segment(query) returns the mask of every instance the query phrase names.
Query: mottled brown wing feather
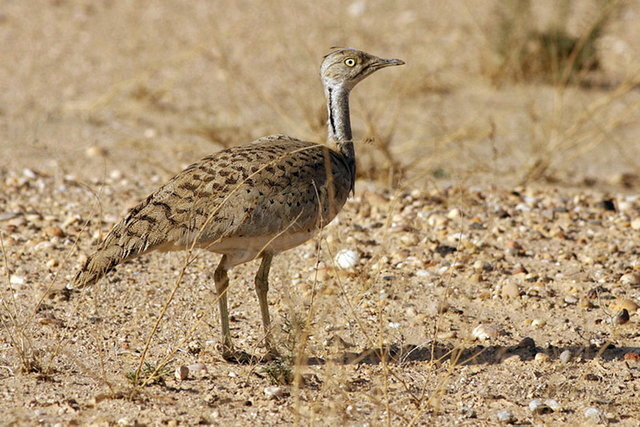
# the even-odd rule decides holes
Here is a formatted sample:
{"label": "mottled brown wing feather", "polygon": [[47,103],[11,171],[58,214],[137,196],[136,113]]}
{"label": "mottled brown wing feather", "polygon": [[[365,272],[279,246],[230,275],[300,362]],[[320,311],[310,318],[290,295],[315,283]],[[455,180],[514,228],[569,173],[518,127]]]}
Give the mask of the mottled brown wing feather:
{"label": "mottled brown wing feather", "polygon": [[91,285],[123,261],[155,249],[175,250],[193,246],[206,247],[227,238],[275,235],[325,226],[342,207],[354,182],[350,169],[340,154],[323,145],[306,142],[280,135],[261,138],[251,144],[227,149],[194,163],[136,206],[114,227],[73,280],[76,287]]}

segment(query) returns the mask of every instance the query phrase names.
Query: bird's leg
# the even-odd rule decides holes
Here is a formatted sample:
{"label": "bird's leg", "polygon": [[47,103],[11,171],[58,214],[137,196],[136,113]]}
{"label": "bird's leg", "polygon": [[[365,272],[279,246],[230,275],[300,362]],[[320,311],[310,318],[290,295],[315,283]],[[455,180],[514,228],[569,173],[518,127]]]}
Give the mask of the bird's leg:
{"label": "bird's leg", "polygon": [[214,279],[218,298],[223,340],[223,357],[226,358],[234,353],[233,345],[231,339],[229,323],[229,315],[227,303],[227,292],[229,280],[227,273],[227,256],[224,254],[214,274]]}
{"label": "bird's leg", "polygon": [[272,356],[278,355],[273,345],[270,324],[270,318],[267,298],[268,288],[269,290],[268,277],[273,256],[274,255],[268,253],[263,255],[260,266],[255,277],[255,285],[260,307],[262,317],[262,321],[265,332],[265,344],[268,354]]}

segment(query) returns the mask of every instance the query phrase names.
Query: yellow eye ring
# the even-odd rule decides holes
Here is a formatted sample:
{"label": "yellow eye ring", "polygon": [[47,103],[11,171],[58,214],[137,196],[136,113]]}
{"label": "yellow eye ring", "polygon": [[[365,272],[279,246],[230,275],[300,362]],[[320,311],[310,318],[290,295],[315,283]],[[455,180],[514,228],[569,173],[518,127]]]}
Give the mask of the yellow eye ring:
{"label": "yellow eye ring", "polygon": [[344,62],[348,67],[352,67],[356,65],[356,60],[352,58],[349,58],[344,61]]}

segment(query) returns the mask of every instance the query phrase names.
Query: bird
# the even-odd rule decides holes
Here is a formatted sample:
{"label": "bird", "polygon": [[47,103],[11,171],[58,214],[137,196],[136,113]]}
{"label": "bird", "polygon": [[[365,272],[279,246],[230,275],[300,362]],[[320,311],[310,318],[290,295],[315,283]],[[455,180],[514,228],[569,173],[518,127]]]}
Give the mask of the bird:
{"label": "bird", "polygon": [[268,301],[269,273],[274,256],[302,244],[312,238],[337,215],[354,189],[356,174],[356,159],[349,112],[349,94],[356,84],[382,68],[403,65],[404,61],[397,59],[384,59],[353,48],[335,48],[322,59],[320,74],[327,106],[327,143],[308,142],[281,134],[266,136],[244,145],[238,145],[222,150],[193,163],[131,209],[111,230],[73,278],[73,289],[80,289],[95,283],[121,263],[151,251],[175,251],[199,248],[223,255],[213,275],[218,302],[222,336],[222,356],[227,361],[240,363],[248,354],[235,349],[230,332],[227,293],[229,284],[228,271],[238,265],[261,257],[261,262],[255,277],[255,287],[260,308],[267,354],[277,354],[272,337]]}

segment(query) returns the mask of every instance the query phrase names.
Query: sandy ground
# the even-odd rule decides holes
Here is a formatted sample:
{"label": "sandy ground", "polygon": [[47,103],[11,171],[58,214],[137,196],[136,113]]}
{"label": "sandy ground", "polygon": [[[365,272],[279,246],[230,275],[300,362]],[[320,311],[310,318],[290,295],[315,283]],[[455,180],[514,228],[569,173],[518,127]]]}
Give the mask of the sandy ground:
{"label": "sandy ground", "polygon": [[[273,0],[258,8],[253,2],[102,2],[96,1],[7,1],[0,5],[0,231],[1,240],[0,381],[2,424],[165,424],[462,425],[591,423],[637,425],[640,415],[640,255],[639,100],[633,73],[637,70],[640,8],[629,2],[613,19],[599,45],[602,64],[597,85],[556,87],[538,82],[491,82],[495,55],[490,48],[493,2],[433,1],[327,3],[326,8]],[[215,150],[275,132],[323,141],[323,103],[317,70],[321,56],[333,45],[355,46],[381,56],[402,58],[408,65],[370,78],[353,92],[352,113],[362,176],[342,213],[318,238],[274,259],[269,297],[281,359],[236,366],[221,359],[219,351],[219,320],[212,279],[218,256],[202,253],[185,268],[186,253],[150,254],[124,264],[94,287],[76,293],[64,290],[83,259],[127,209],[188,164]],[[264,353],[258,305],[253,288],[254,262],[233,269],[230,288],[231,328],[237,345],[257,357]],[[144,353],[149,368],[166,366],[153,384],[133,386],[131,379]],[[569,28],[577,32],[594,14],[584,1],[570,11]],[[538,2],[540,23],[553,16],[552,2]],[[340,267],[346,250],[354,265]],[[181,366],[190,368],[186,378],[175,377]]]}

